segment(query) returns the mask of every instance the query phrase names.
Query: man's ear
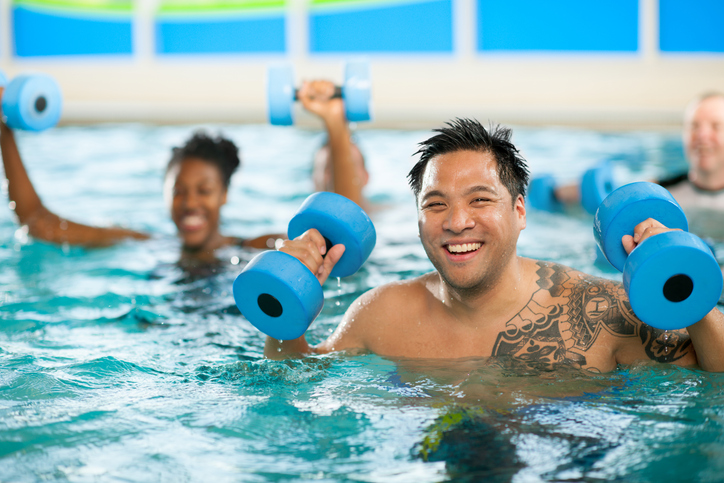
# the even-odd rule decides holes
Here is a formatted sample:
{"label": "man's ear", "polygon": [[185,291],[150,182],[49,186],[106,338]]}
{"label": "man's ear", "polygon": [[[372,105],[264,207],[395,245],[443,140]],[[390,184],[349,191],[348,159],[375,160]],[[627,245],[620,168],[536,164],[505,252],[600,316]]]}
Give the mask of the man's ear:
{"label": "man's ear", "polygon": [[526,214],[525,198],[519,194],[516,199],[514,209],[517,213],[519,220],[521,224],[520,229],[525,229],[527,225]]}

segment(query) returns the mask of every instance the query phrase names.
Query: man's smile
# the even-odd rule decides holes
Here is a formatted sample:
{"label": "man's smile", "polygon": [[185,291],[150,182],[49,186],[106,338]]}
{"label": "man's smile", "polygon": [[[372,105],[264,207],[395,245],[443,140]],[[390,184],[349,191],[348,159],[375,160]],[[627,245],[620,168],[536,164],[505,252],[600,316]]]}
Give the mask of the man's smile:
{"label": "man's smile", "polygon": [[469,243],[452,243],[443,245],[448,252],[453,255],[471,255],[481,248],[483,244],[479,242],[471,242]]}

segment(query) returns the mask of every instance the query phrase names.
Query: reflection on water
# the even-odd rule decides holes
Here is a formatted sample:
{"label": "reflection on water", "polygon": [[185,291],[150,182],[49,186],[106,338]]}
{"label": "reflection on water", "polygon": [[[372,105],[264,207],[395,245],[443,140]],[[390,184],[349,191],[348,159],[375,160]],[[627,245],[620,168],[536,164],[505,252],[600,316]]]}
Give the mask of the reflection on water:
{"label": "reflection on water", "polygon": [[[104,224],[118,223],[154,233],[154,239],[101,250],[56,247],[24,238],[8,210],[0,215],[0,481],[88,481],[354,481],[375,482],[504,481],[720,481],[724,470],[724,376],[651,363],[621,368],[609,374],[587,374],[566,366],[542,367],[504,359],[444,361],[386,359],[368,354],[339,354],[288,361],[270,361],[262,358],[264,338],[239,315],[230,289],[235,276],[255,252],[234,247],[219,252],[213,264],[193,266],[178,263],[180,250],[161,198],[161,175],[170,147],[183,141],[193,128],[134,126],[56,129],[38,135],[18,134],[30,173],[47,205],[77,221]],[[310,328],[309,340],[320,341],[331,333],[354,298],[375,285],[420,275],[431,268],[417,239],[415,205],[404,181],[415,145],[426,132],[366,131],[357,135],[372,174],[368,195],[388,208],[374,214],[379,242],[359,274],[325,285],[325,308]],[[289,218],[310,190],[309,161],[321,138],[317,133],[260,126],[221,126],[242,148],[244,167],[232,185],[222,231],[237,237],[283,232]],[[613,157],[621,177],[650,177],[679,169],[682,158],[675,156],[678,135],[529,129],[516,131],[516,139],[534,169],[573,178],[603,157]],[[578,211],[566,214],[530,214],[518,248],[521,255],[557,261],[611,279],[620,275],[595,266],[590,216]]]}

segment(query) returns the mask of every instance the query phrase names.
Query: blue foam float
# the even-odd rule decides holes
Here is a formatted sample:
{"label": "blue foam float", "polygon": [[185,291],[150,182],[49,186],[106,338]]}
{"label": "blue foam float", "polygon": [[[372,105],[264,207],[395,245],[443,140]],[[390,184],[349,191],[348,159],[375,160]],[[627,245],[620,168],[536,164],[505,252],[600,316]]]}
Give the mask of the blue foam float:
{"label": "blue foam float", "polygon": [[[612,168],[609,162],[604,162],[585,171],[580,181],[581,204],[587,212],[594,215],[600,203],[612,192],[615,187]],[[552,212],[562,211],[564,205],[555,197],[556,181],[551,175],[547,174],[532,179],[528,188],[528,200],[531,207],[538,210]]]}
{"label": "blue foam float", "polygon": [[589,169],[585,171],[581,179],[581,204],[588,213],[594,215],[599,206],[608,195],[614,190],[615,184],[613,176],[613,171],[610,163],[605,162],[597,166]]}
{"label": "blue foam float", "polygon": [[351,122],[362,122],[371,120],[371,80],[369,62],[357,61],[355,62],[348,62],[345,67],[345,79],[342,88],[342,94],[345,104],[346,119]]}
{"label": "blue foam float", "polygon": [[[369,63],[361,60],[356,62],[348,62],[345,66],[344,82],[342,86],[336,88],[333,98],[343,98],[345,106],[345,115],[348,121],[352,122],[369,121],[371,117],[371,84]],[[274,125],[290,125],[294,124],[293,105],[297,98],[297,90],[294,85],[294,77],[292,67],[288,65],[278,65],[268,68],[267,88],[268,110],[270,123]]]}
{"label": "blue foam float", "polygon": [[[42,131],[56,125],[60,118],[62,107],[62,96],[59,86],[52,77],[42,74],[35,74],[31,75],[21,75],[11,80],[5,87],[2,98],[2,109],[5,116],[7,125],[12,128],[33,131]],[[8,81],[3,74],[3,81]]]}
{"label": "blue foam float", "polygon": [[531,208],[543,211],[554,212],[562,210],[562,205],[557,199],[555,195],[555,181],[553,176],[547,174],[532,179],[529,184],[527,195],[528,202]]}
{"label": "blue foam float", "polygon": [[673,330],[686,327],[700,320],[717,304],[723,288],[722,272],[708,247],[701,239],[690,233],[678,231],[673,231],[654,236],[646,240],[629,255],[624,268],[623,283],[633,310],[639,319],[652,326],[664,330]]}
{"label": "blue foam float", "polygon": [[295,98],[294,80],[291,66],[285,65],[272,66],[268,70],[267,88],[268,108],[270,123],[276,125],[292,125],[294,121],[293,116],[292,108]]}
{"label": "blue foam float", "polygon": [[[305,265],[296,258],[283,252],[268,251],[255,256],[233,282],[233,293],[236,304],[240,311],[257,329],[275,339],[284,340],[296,339],[304,334],[323,307],[323,290],[316,277]],[[345,251],[329,276],[342,277],[355,273],[370,255],[376,242],[376,233],[373,224],[365,212],[355,203],[341,195],[327,192],[318,192],[308,197],[291,220],[288,227],[288,238],[295,238],[312,228],[316,229],[326,238],[328,247],[343,243]]]}
{"label": "blue foam float", "polygon": [[[721,270],[709,247],[698,237],[688,232],[688,222],[680,206],[667,190],[653,183],[638,182],[626,185],[613,191],[599,206],[594,218],[594,234],[597,243],[607,259],[616,269],[623,272],[623,284],[634,312],[640,320],[653,327],[665,330],[671,330],[684,328],[702,319],[718,302],[724,283]],[[622,236],[633,235],[635,226],[649,218],[653,218],[669,228],[677,228],[681,230],[662,233],[648,238],[638,245],[630,254],[626,254],[622,244]]]}

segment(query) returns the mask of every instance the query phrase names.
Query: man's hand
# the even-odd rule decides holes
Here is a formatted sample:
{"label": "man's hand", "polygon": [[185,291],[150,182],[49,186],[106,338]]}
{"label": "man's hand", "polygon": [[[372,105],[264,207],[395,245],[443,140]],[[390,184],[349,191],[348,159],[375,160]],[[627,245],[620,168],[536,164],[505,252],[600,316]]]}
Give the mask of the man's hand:
{"label": "man's hand", "polygon": [[310,229],[295,239],[293,240],[284,240],[278,250],[293,256],[301,261],[317,278],[320,284],[324,284],[333,268],[342,256],[345,250],[344,245],[339,244],[334,246],[327,252],[325,239],[317,229]]}
{"label": "man's hand", "polygon": [[653,218],[648,218],[634,227],[634,235],[624,235],[622,238],[622,243],[625,251],[629,254],[646,239],[659,234],[671,231],[680,231],[682,230],[668,228]]}

